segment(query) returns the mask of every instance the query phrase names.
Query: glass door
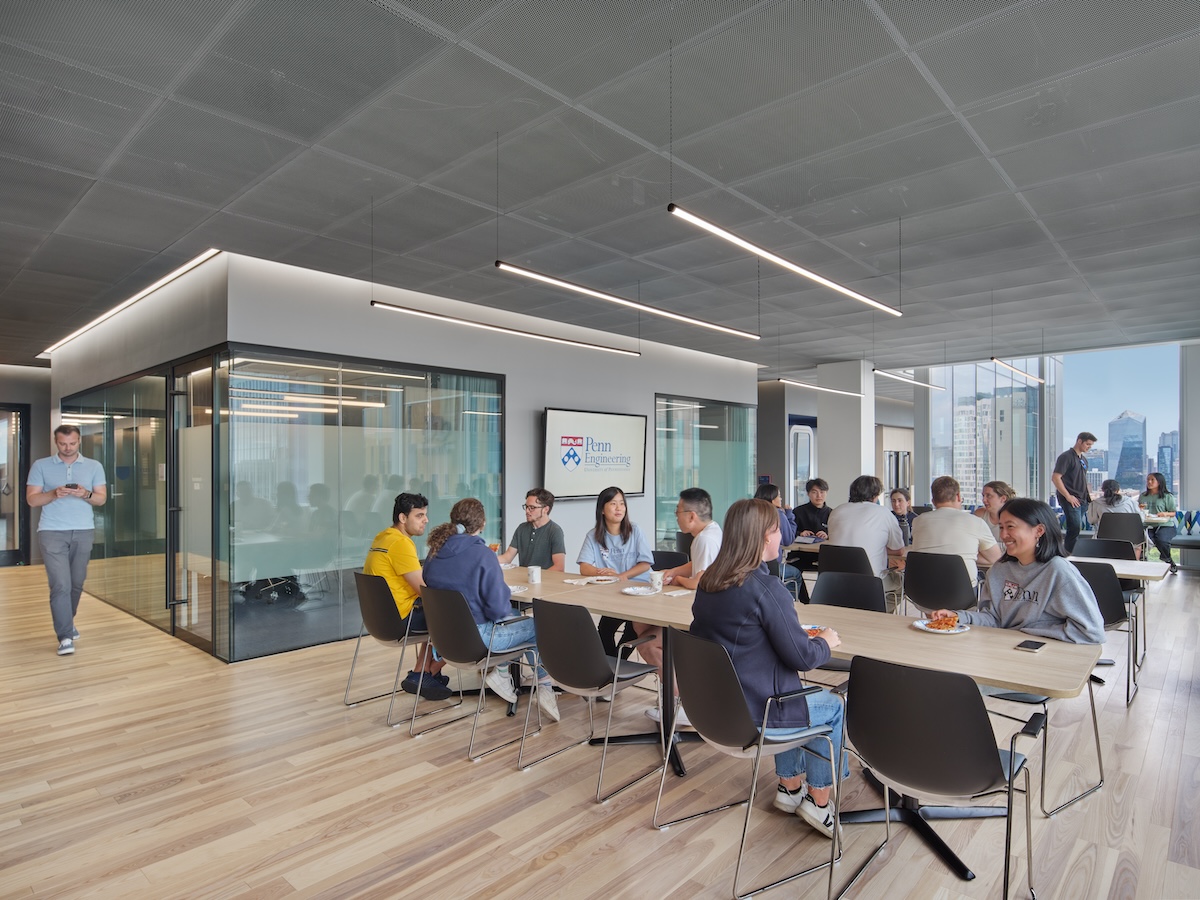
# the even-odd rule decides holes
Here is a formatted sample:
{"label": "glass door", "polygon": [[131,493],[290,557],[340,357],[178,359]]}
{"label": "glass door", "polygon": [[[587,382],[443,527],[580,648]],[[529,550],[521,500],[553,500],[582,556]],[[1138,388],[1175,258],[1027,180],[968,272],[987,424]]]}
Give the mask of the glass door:
{"label": "glass door", "polygon": [[213,649],[214,581],[215,576],[213,529],[214,492],[213,487],[213,373],[211,356],[206,355],[177,365],[173,368],[170,393],[173,412],[171,502],[169,508],[170,555],[173,563],[168,574],[171,582],[168,594],[175,609],[175,635],[211,653]]}
{"label": "glass door", "polygon": [[806,425],[792,425],[789,432],[788,455],[788,469],[790,476],[788,480],[788,504],[794,507],[807,501],[805,490],[806,481],[817,476],[816,457],[816,444],[814,427]]}
{"label": "glass door", "polygon": [[0,404],[0,566],[29,565],[29,525],[24,496],[29,464],[29,436],[28,431],[29,409],[27,405]]}

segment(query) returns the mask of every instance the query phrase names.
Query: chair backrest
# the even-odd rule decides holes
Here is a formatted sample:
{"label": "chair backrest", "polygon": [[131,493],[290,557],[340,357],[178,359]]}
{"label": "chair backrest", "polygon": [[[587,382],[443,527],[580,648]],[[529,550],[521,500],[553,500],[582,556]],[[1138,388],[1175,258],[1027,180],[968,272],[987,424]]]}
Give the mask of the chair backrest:
{"label": "chair backrest", "polygon": [[684,565],[689,559],[687,554],[679,551],[659,550],[652,550],[653,558],[652,570],[659,571]]}
{"label": "chair backrest", "polygon": [[852,660],[846,711],[846,735],[866,764],[884,780],[916,791],[950,796],[968,796],[1002,787],[1005,781],[993,729],[977,685],[969,676],[884,662],[859,655]]}
{"label": "chair backrest", "polygon": [[1106,512],[1100,518],[1096,534],[1098,539],[1111,539],[1129,542],[1134,545],[1142,545],[1145,541],[1145,532],[1141,515],[1137,513]]}
{"label": "chair backrest", "polygon": [[677,552],[683,553],[690,560],[690,550],[694,536],[685,532],[676,532],[675,544]]}
{"label": "chair backrest", "polygon": [[961,555],[910,551],[906,556],[904,574],[904,593],[921,608],[958,610],[967,609],[976,604],[977,596]]}
{"label": "chair backrest", "polygon": [[1135,560],[1136,556],[1132,542],[1125,540],[1091,538],[1079,537],[1071,554],[1077,557],[1088,558]]}
{"label": "chair backrest", "polygon": [[385,643],[397,643],[403,640],[405,633],[405,620],[401,617],[389,585],[383,576],[366,574],[356,570],[354,574],[362,621],[369,634],[378,641]]}
{"label": "chair backrest", "polygon": [[450,662],[462,665],[471,665],[480,662],[486,658],[488,651],[464,597],[457,591],[437,589],[426,586],[421,591],[423,609],[431,641],[440,656]]}
{"label": "chair backrest", "polygon": [[886,613],[885,591],[880,577],[834,571],[836,572],[821,572],[811,593],[811,603],[815,605],[827,605]]}
{"label": "chair backrest", "polygon": [[612,683],[614,673],[591,615],[585,607],[533,598],[533,611],[537,642],[541,663],[553,680],[566,688],[585,689],[597,689]]}
{"label": "chair backrest", "polygon": [[1072,562],[1087,581],[1095,596],[1106,629],[1127,621],[1128,615],[1120,581],[1109,564],[1078,561]]}
{"label": "chair backrest", "polygon": [[855,546],[842,546],[825,542],[820,545],[818,553],[818,568],[820,572],[847,572],[865,575],[877,575],[872,569],[869,558],[865,549]]}
{"label": "chair backrest", "polygon": [[671,629],[674,668],[679,695],[692,725],[706,741],[722,747],[745,748],[757,743],[760,725],[754,721],[727,650],[721,644],[675,629]]}
{"label": "chair backrest", "polygon": [[912,506],[912,511],[919,516],[924,513],[932,511],[933,507],[929,505],[919,505],[915,506]]}

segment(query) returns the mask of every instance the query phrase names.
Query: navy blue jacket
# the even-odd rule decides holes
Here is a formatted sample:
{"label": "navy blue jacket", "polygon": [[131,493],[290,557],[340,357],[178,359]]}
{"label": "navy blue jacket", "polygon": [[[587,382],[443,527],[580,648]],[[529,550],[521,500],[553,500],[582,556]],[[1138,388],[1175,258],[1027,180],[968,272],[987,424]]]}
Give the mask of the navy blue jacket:
{"label": "navy blue jacket", "polygon": [[504,580],[502,569],[495,553],[491,551],[481,537],[465,534],[452,534],[435,555],[426,561],[423,571],[425,584],[434,588],[459,591],[464,596],[477,624],[484,624],[513,616],[511,592]]}
{"label": "navy blue jacket", "polygon": [[[748,576],[743,584],[715,593],[698,590],[692,607],[693,621],[690,631],[695,635],[721,643],[729,652],[752,717],[761,724],[768,697],[797,690],[803,686],[798,673],[819,667],[830,660],[831,650],[823,639],[810,639],[798,621],[794,598],[778,578],[771,576],[764,565]],[[797,698],[780,705],[773,705],[767,727],[807,727],[810,721],[805,698]]]}

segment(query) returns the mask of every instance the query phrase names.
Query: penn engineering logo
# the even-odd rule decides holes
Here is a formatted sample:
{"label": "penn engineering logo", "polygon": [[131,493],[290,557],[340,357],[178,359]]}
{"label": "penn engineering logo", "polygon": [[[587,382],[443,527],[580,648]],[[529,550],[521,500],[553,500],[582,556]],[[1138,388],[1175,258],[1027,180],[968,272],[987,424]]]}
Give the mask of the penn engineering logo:
{"label": "penn engineering logo", "polygon": [[590,436],[577,436],[563,435],[560,439],[560,446],[562,450],[561,463],[569,473],[582,466],[585,470],[618,472],[627,471],[631,468],[631,458],[628,454],[614,453],[611,442],[599,440]]}

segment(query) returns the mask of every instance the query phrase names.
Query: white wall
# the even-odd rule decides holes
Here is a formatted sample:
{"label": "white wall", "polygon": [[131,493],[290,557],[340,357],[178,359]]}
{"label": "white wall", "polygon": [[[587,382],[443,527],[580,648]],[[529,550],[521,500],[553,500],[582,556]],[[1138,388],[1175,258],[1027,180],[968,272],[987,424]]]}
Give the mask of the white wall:
{"label": "white wall", "polygon": [[1200,507],[1200,343],[1181,344],[1180,351],[1180,484],[1179,503],[1194,511]]}
{"label": "white wall", "polygon": [[[520,518],[517,508],[527,489],[540,485],[542,461],[541,415],[545,406],[647,415],[646,496],[629,498],[631,517],[649,533],[654,527],[654,399],[657,392],[752,405],[756,403],[756,367],[752,364],[673,347],[635,340],[424,294],[229,254],[228,340],[369,360],[388,361],[499,374],[505,377],[505,541]],[[371,299],[519,329],[641,351],[641,358],[629,358],[416,318],[370,307]],[[572,565],[586,530],[594,525],[594,499],[556,503],[553,517],[565,531],[569,561]]]}
{"label": "white wall", "polygon": [[[0,401],[9,403],[30,405],[29,421],[30,455],[28,464],[39,458],[47,457],[52,454],[51,393],[51,370],[46,368],[6,365],[0,365]],[[26,504],[25,509],[33,514],[30,520],[30,560],[32,564],[40,564],[41,558],[36,538],[40,509],[30,510]],[[24,486],[20,486],[18,502],[24,505]]]}

